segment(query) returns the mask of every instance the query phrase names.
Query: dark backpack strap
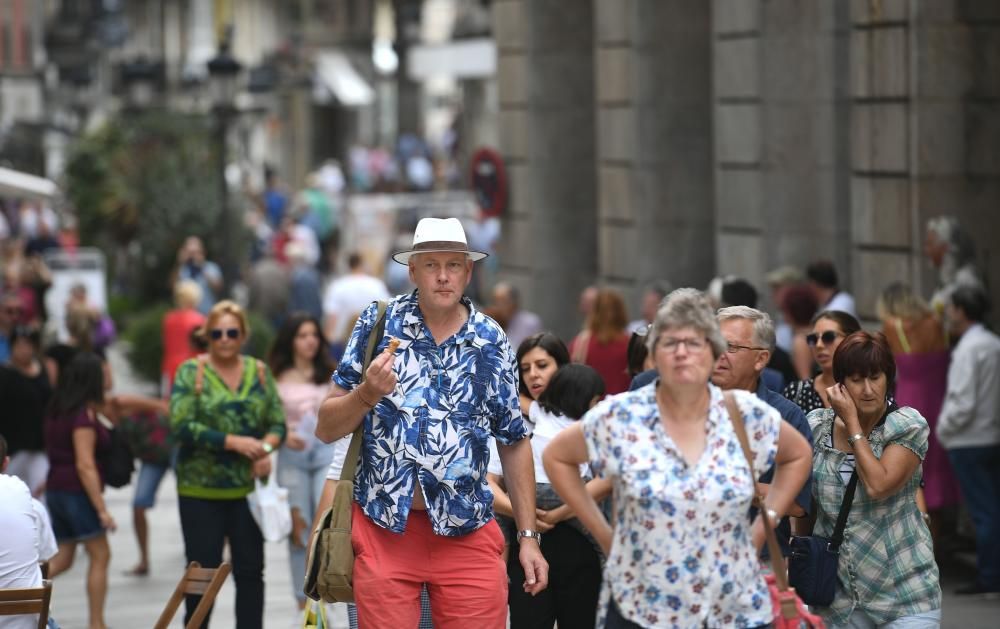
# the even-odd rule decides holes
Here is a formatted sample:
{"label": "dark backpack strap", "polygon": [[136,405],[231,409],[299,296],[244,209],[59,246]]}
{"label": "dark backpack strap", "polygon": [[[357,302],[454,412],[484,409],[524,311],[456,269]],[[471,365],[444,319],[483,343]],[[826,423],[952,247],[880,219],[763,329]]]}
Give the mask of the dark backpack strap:
{"label": "dark backpack strap", "polygon": [[205,368],[208,358],[208,354],[199,354],[196,359],[196,366],[197,364],[194,386],[194,391],[196,396],[200,396],[203,390],[204,384],[204,378]]}
{"label": "dark backpack strap", "polygon": [[266,367],[263,361],[258,359],[254,358],[257,373],[258,381],[262,389],[266,391],[267,390]]}

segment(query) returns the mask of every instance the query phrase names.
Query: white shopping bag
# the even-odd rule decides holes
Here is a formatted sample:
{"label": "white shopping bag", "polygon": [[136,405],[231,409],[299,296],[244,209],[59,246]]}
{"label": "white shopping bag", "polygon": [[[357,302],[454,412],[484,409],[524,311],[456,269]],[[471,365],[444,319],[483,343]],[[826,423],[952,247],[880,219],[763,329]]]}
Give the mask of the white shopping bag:
{"label": "white shopping bag", "polygon": [[255,478],[255,490],[246,497],[252,515],[258,525],[265,540],[275,542],[285,539],[291,533],[292,525],[287,489],[279,487],[274,479],[274,473],[267,477],[267,483]]}

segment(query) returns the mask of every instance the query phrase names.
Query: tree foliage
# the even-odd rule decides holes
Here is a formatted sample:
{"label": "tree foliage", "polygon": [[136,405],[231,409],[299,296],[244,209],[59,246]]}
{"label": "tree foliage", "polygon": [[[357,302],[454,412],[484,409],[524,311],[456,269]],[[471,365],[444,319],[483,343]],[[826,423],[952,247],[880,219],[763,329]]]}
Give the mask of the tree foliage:
{"label": "tree foliage", "polygon": [[171,298],[169,277],[176,260],[177,251],[186,236],[199,235],[205,242],[209,255],[221,250],[222,240],[218,162],[208,117],[159,111],[118,117],[76,143],[67,162],[66,187],[68,197],[76,208],[82,243],[102,247],[113,264],[113,286],[121,287],[146,303]]}

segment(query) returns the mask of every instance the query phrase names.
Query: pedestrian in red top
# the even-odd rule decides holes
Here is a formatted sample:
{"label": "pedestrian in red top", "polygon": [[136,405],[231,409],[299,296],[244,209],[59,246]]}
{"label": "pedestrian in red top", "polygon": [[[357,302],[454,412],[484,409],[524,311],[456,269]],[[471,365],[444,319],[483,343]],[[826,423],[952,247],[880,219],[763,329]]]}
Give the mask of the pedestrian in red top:
{"label": "pedestrian in red top", "polygon": [[583,330],[573,340],[570,345],[570,355],[573,362],[589,365],[599,373],[604,381],[609,395],[620,393],[628,389],[630,381],[628,370],[628,352],[629,336],[626,330],[628,322],[624,301],[619,293],[612,289],[604,288],[599,290],[594,305]]}
{"label": "pedestrian in red top", "polygon": [[196,309],[203,295],[200,286],[192,280],[183,280],[175,283],[174,294],[176,308],[171,310],[164,316],[162,327],[163,357],[161,367],[162,393],[165,397],[169,397],[176,370],[184,361],[197,355],[199,350],[192,342],[192,332],[203,325],[206,317]]}

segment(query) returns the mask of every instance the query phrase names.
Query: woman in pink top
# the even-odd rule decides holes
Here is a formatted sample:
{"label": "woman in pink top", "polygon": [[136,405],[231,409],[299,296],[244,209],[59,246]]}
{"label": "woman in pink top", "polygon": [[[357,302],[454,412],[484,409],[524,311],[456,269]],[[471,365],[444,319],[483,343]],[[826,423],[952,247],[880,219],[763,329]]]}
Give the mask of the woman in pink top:
{"label": "woman in pink top", "polygon": [[162,324],[163,357],[161,365],[162,383],[161,391],[165,397],[169,397],[176,369],[186,360],[195,357],[199,350],[192,344],[192,332],[204,324],[205,316],[196,309],[201,300],[202,292],[200,287],[196,282],[189,280],[182,280],[175,285],[174,292],[176,307],[165,315]]}
{"label": "woman in pink top", "polygon": [[628,372],[628,353],[629,335],[626,330],[628,322],[624,301],[617,291],[605,288],[599,290],[592,310],[584,329],[573,340],[570,345],[570,354],[572,362],[585,364],[594,368],[601,376],[605,383],[608,396],[628,390],[631,378]]}
{"label": "woman in pink top", "polygon": [[312,316],[302,312],[290,314],[279,331],[269,354],[268,363],[277,380],[278,391],[284,406],[287,429],[286,441],[279,452],[277,476],[279,484],[288,489],[292,514],[293,528],[289,541],[289,557],[294,594],[301,609],[305,604],[305,597],[300,586],[305,572],[306,548],[310,524],[313,520],[330,464],[339,442],[324,444],[314,436],[318,407],[325,397],[334,365],[329,357],[329,348],[318,321]]}

